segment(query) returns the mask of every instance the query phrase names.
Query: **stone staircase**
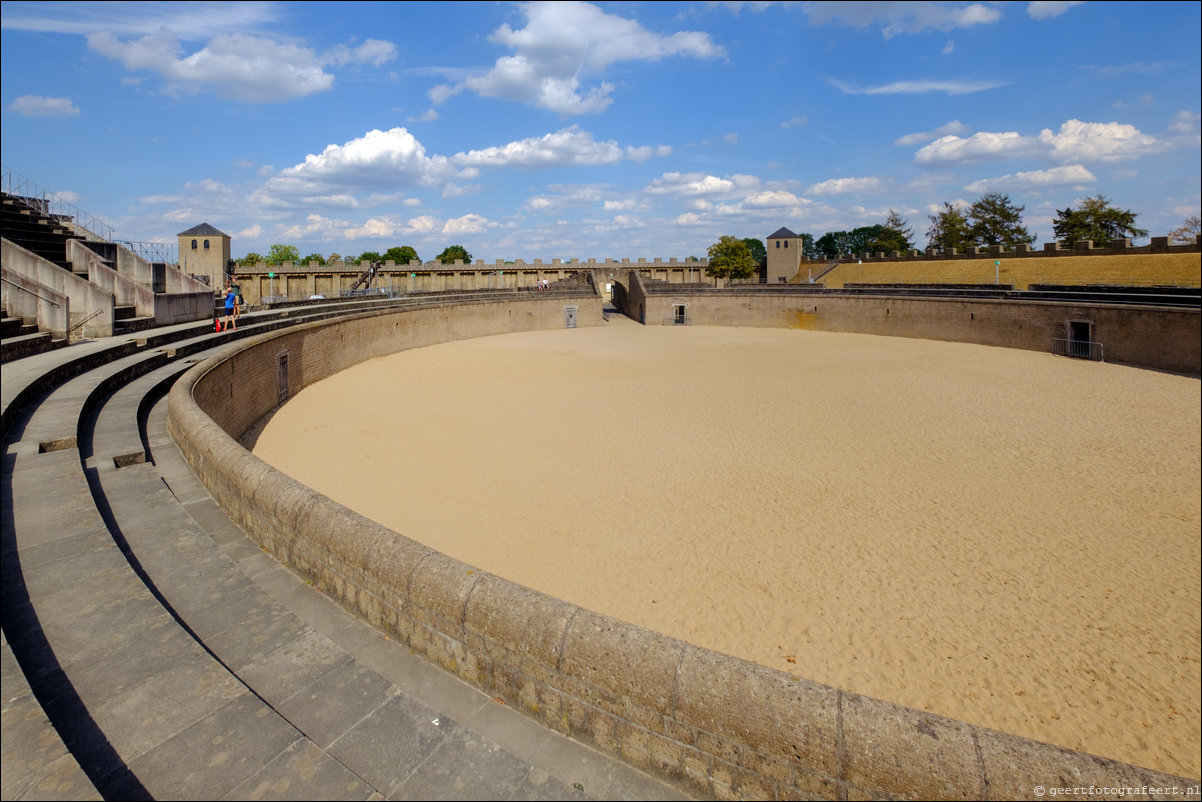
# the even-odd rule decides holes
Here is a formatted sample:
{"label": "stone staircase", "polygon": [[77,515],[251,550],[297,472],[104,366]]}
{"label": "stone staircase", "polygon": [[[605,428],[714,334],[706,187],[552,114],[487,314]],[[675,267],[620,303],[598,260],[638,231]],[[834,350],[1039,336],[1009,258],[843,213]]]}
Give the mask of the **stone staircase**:
{"label": "stone staircase", "polygon": [[24,357],[46,352],[64,346],[66,341],[53,339],[50,332],[39,330],[37,325],[18,317],[10,316],[8,309],[3,309],[3,316],[0,320],[0,364]]}
{"label": "stone staircase", "polygon": [[114,335],[126,335],[148,330],[154,327],[155,323],[153,317],[145,316],[138,316],[134,306],[115,306],[114,311]]}

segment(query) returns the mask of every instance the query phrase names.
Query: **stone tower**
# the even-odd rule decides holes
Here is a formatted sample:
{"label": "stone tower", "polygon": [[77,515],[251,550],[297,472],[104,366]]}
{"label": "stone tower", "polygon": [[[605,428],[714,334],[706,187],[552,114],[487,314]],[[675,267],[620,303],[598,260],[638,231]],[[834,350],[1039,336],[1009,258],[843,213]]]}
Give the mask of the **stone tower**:
{"label": "stone tower", "polygon": [[217,291],[223,288],[231,251],[231,241],[230,237],[207,223],[203,223],[178,234],[179,267],[181,271],[207,282]]}
{"label": "stone tower", "polygon": [[799,271],[802,258],[802,238],[787,228],[783,227],[767,237],[767,283],[772,284],[783,283],[794,277]]}

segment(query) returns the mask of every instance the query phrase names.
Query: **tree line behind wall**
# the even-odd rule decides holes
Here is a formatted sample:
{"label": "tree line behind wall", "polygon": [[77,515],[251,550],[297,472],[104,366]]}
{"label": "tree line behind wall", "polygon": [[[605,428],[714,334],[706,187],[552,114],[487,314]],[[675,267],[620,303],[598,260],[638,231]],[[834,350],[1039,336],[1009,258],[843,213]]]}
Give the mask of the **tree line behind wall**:
{"label": "tree line behind wall", "polygon": [[[410,246],[395,246],[382,253],[374,251],[366,251],[356,256],[344,256],[337,252],[333,252],[327,257],[319,253],[312,253],[302,258],[295,246],[284,244],[273,244],[265,257],[253,251],[236,261],[241,266],[251,266],[263,263],[270,265],[295,264],[364,263],[375,264],[391,261],[397,265],[406,265],[415,260],[422,261],[414,248]],[[443,264],[453,264],[457,259],[466,264],[472,262],[472,255],[461,245],[452,245],[443,250],[435,259]]]}
{"label": "tree line behind wall", "polygon": [[[929,217],[926,249],[963,252],[974,246],[983,248],[998,245],[1011,249],[1020,244],[1034,245],[1035,239],[1021,219],[1025,207],[1017,205],[1004,193],[985,193],[968,206],[944,202],[941,212]],[[1077,207],[1058,210],[1053,229],[1057,243],[1070,248],[1080,241],[1089,240],[1097,247],[1106,247],[1117,240],[1147,236],[1149,232],[1136,225],[1136,212],[1114,206],[1102,193],[1082,200]],[[820,259],[825,255],[904,252],[915,249],[912,230],[907,221],[891,209],[884,224],[862,227],[847,231],[828,232],[816,240],[809,234],[801,234],[803,253],[809,258]],[[1177,244],[1193,243],[1199,235],[1199,217],[1194,215],[1169,234],[1170,241]]]}

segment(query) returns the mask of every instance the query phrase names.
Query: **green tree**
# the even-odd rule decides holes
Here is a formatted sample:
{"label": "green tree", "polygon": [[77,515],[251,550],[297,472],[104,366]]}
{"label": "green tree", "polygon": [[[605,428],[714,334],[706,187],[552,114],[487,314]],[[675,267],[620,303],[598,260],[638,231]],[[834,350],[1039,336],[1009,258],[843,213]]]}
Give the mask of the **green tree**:
{"label": "green tree", "polygon": [[1057,211],[1057,219],[1053,221],[1053,232],[1058,242],[1071,248],[1077,241],[1090,240],[1095,246],[1106,247],[1114,240],[1147,236],[1149,231],[1135,227],[1136,216],[1133,212],[1113,207],[1101,193],[1085,198],[1077,209],[1069,208]]}
{"label": "green tree", "polygon": [[896,239],[886,239],[888,233],[884,225],[863,226],[849,231],[828,232],[818,239],[813,246],[818,254],[840,256],[855,254],[867,254],[879,251],[887,252],[896,249],[892,247],[883,248],[879,245],[895,245]]}
{"label": "green tree", "polygon": [[712,277],[726,279],[745,279],[751,277],[759,266],[744,240],[724,235],[719,241],[708,248],[708,265],[705,272]]}
{"label": "green tree", "polygon": [[826,232],[816,241],[815,247],[818,252],[827,255],[841,256],[852,252],[848,246],[850,242],[850,236],[848,232],[844,231],[838,231],[836,232]]}
{"label": "green tree", "polygon": [[746,244],[751,255],[758,265],[762,265],[766,263],[767,257],[767,250],[763,241],[757,238],[744,238],[742,241]]}
{"label": "green tree", "polygon": [[325,265],[327,262],[324,256],[319,253],[311,253],[301,260],[303,264],[309,264],[310,262],[314,262],[320,265]]}
{"label": "green tree", "polygon": [[383,254],[383,261],[391,260],[397,265],[408,265],[411,260],[420,260],[418,255],[414,248],[407,246],[395,246],[391,248]]}
{"label": "green tree", "polygon": [[242,266],[254,266],[265,260],[263,256],[255,252],[250,252],[243,257],[238,263]]}
{"label": "green tree", "polygon": [[873,252],[881,252],[888,253],[895,251],[903,253],[913,248],[911,237],[913,232],[907,221],[895,211],[890,209],[889,215],[880,232],[870,245],[869,250]]}
{"label": "green tree", "polygon": [[472,259],[471,254],[461,245],[456,244],[448,247],[438,255],[437,260],[443,264],[450,264],[457,260],[461,260],[465,264],[471,263]]}
{"label": "green tree", "polygon": [[355,261],[359,263],[376,263],[382,261],[380,254],[378,252],[370,251],[366,251],[361,254],[358,257]]}
{"label": "green tree", "polygon": [[337,263],[343,261],[342,255],[336,252],[332,252],[329,256],[327,260],[328,263]]}
{"label": "green tree", "polygon": [[944,202],[944,209],[936,215],[930,216],[930,227],[927,232],[928,242],[928,248],[943,251],[954,249],[963,252],[972,243],[968,218],[961,210],[949,203]]}
{"label": "green tree", "polygon": [[878,242],[886,233],[885,226],[879,225],[859,227],[849,232],[849,244],[851,253],[862,254],[872,254],[882,249],[875,247]]}
{"label": "green tree", "polygon": [[287,262],[295,264],[299,261],[299,253],[296,247],[291,245],[277,244],[273,244],[270,248],[265,261],[269,265],[278,266]]}
{"label": "green tree", "polygon": [[1025,207],[1014,205],[1007,194],[995,192],[984,194],[969,207],[968,216],[970,220],[970,238],[973,244],[980,246],[1003,245],[1010,247],[1019,244],[1031,244],[1036,240],[1022,223],[1022,213]]}
{"label": "green tree", "polygon": [[1171,231],[1169,234],[1170,243],[1179,245],[1184,244],[1194,244],[1200,235],[1200,229],[1202,229],[1202,221],[1197,214],[1186,219],[1181,226]]}
{"label": "green tree", "polygon": [[809,258],[817,258],[819,252],[816,247],[815,240],[812,234],[806,233],[801,233],[800,237],[802,241],[802,252],[804,257]]}

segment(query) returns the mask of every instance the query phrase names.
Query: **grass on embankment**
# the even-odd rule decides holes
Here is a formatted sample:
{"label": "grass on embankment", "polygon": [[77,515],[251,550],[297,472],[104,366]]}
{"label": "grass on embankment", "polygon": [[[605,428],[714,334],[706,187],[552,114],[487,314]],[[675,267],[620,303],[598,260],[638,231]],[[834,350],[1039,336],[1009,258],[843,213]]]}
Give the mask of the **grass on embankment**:
{"label": "grass on embankment", "polygon": [[[1023,290],[1034,284],[1153,286],[1202,286],[1202,252],[1166,254],[1129,254],[1088,256],[1001,258],[996,270],[996,281]],[[934,283],[995,284],[995,259],[978,259],[968,260],[860,263],[850,259],[822,277],[821,282],[828,288],[841,288],[846,283]],[[806,280],[808,271],[818,272],[826,266],[819,262],[803,264],[798,277],[802,283]]]}

